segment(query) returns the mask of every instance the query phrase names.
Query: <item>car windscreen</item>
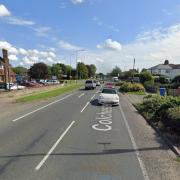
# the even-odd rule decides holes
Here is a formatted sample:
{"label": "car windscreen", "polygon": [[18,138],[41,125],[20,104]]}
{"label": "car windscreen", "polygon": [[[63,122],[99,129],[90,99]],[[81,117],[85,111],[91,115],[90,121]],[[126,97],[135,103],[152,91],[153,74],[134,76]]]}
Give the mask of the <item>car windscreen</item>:
{"label": "car windscreen", "polygon": [[103,88],[102,93],[109,94],[117,94],[115,89],[104,89]]}

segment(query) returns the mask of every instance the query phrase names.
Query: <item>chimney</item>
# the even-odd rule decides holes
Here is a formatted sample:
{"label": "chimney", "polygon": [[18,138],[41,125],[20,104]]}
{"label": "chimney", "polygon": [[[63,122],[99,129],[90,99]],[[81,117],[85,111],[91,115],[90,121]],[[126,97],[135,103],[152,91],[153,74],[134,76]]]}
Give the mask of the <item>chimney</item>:
{"label": "chimney", "polygon": [[2,49],[2,51],[4,63],[8,65],[9,63],[8,55],[8,51],[6,49]]}

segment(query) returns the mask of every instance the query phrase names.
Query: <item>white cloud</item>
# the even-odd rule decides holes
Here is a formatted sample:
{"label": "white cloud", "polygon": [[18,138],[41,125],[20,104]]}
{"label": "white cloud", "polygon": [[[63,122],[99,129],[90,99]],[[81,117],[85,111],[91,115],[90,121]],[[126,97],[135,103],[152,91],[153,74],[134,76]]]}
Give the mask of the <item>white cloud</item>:
{"label": "white cloud", "polygon": [[0,4],[0,17],[10,16],[11,14],[11,12],[2,4]]}
{"label": "white cloud", "polygon": [[105,42],[101,44],[98,44],[96,47],[100,49],[102,49],[113,50],[118,51],[122,49],[122,46],[119,42],[115,41],[111,40],[113,39],[109,39],[105,40]]}
{"label": "white cloud", "polygon": [[57,55],[55,54],[55,50],[53,47],[51,50],[51,48],[46,51],[40,51],[37,49],[31,49],[17,48],[12,45],[8,42],[4,41],[0,41],[0,49],[7,49],[9,53],[9,57],[10,61],[15,62],[16,62],[16,65],[20,65],[23,64],[28,67],[34,63],[41,62],[45,62],[46,64],[46,61],[51,63],[53,62],[55,63],[58,59]]}
{"label": "white cloud", "polygon": [[57,44],[63,49],[68,50],[78,50],[83,48],[70,44],[69,42],[61,41]]}
{"label": "white cloud", "polygon": [[22,55],[27,55],[27,51],[25,49],[21,48],[19,48],[19,53]]}
{"label": "white cloud", "polygon": [[76,5],[79,4],[81,4],[85,2],[85,0],[71,0],[72,3]]}
{"label": "white cloud", "polygon": [[9,59],[13,61],[17,61],[18,59],[16,55],[11,55],[10,54]]}
{"label": "white cloud", "polygon": [[35,25],[35,22],[27,20],[26,20],[19,18],[11,16],[9,17],[8,17],[5,19],[8,24],[16,25],[23,26],[30,26]]}
{"label": "white cloud", "polygon": [[48,36],[49,32],[51,31],[51,27],[49,27],[43,26],[45,27],[41,26],[43,27],[37,27],[32,29],[35,31],[37,36],[42,36],[43,37]]}

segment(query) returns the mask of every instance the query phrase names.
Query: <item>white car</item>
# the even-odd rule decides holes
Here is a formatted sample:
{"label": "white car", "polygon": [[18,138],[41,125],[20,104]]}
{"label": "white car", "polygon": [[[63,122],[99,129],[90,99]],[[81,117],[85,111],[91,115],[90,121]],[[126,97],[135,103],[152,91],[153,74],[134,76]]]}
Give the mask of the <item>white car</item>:
{"label": "white car", "polygon": [[[10,90],[20,90],[25,89],[25,86],[23,86],[15,84],[10,84]],[[7,83],[7,89],[9,89],[9,85]]]}
{"label": "white car", "polygon": [[85,83],[85,87],[86,91],[88,89],[95,89],[96,87],[96,83],[92,80],[87,80]]}
{"label": "white car", "polygon": [[61,83],[57,80],[47,80],[46,83],[48,85],[52,85],[59,84]]}
{"label": "white car", "polygon": [[112,88],[103,88],[98,98],[98,104],[102,105],[104,104],[119,105],[119,96],[116,89]]}

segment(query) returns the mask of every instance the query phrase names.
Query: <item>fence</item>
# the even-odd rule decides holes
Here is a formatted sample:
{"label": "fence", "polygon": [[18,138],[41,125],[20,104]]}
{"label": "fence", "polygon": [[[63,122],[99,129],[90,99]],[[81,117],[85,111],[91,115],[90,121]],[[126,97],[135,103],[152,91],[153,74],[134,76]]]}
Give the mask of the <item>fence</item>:
{"label": "fence", "polygon": [[180,96],[180,87],[177,89],[169,89],[168,91],[168,95],[175,96]]}

